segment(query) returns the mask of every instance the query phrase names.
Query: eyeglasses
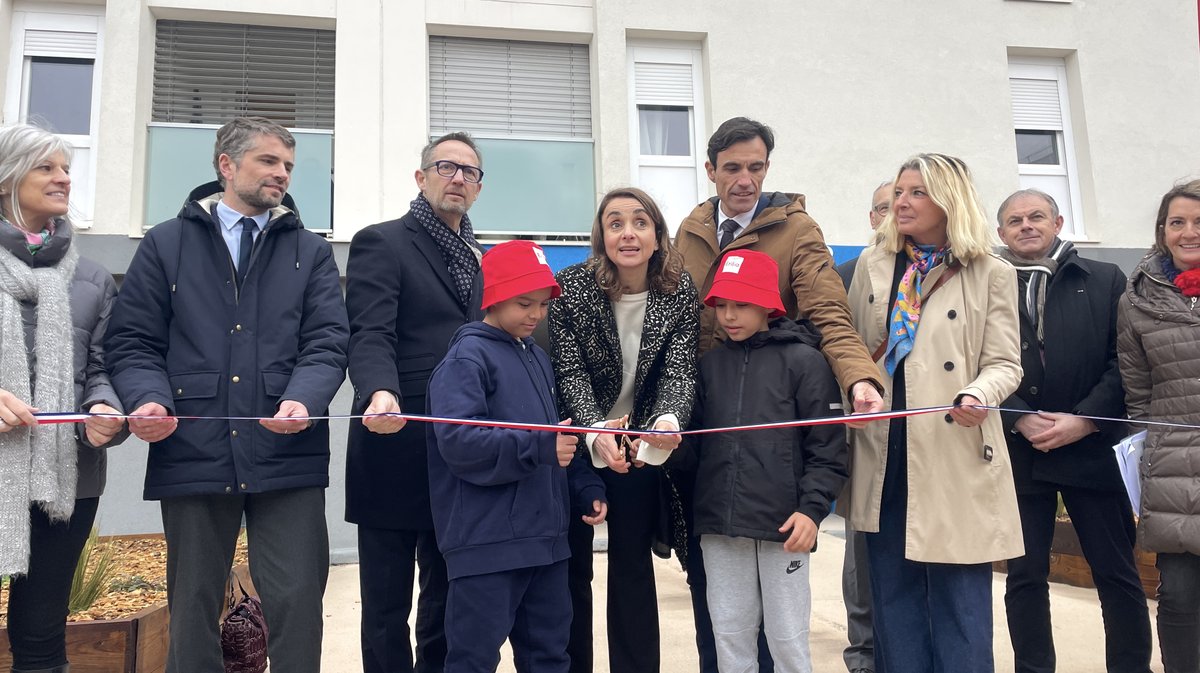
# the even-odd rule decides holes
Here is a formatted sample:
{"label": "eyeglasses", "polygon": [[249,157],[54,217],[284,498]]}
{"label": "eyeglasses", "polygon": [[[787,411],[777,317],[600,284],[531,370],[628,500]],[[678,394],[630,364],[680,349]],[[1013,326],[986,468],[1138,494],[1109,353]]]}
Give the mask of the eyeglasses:
{"label": "eyeglasses", "polygon": [[881,216],[885,216],[889,213],[890,209],[890,203],[882,203],[873,207],[873,211],[877,214]]}
{"label": "eyeglasses", "polygon": [[462,171],[464,181],[471,183],[480,183],[484,174],[483,170],[475,166],[461,164],[448,160],[438,160],[429,165],[422,167],[422,170],[427,170],[433,167],[439,175],[446,178],[453,178],[458,171]]}

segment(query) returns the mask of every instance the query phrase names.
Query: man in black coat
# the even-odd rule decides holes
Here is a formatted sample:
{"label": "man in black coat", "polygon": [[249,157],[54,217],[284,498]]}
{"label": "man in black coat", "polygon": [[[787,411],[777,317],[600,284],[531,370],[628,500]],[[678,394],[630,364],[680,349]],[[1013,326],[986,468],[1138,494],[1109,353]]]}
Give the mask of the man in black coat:
{"label": "man in black coat", "polygon": [[[351,241],[347,271],[347,304],[351,328],[349,375],[354,388],[354,413],[371,414],[426,411],[426,389],[432,371],[446,353],[453,333],[463,324],[482,317],[479,273],[482,251],[475,239],[467,213],[480,191],[483,173],[478,149],[467,133],[449,133],[427,144],[415,177],[420,193],[402,218],[363,228]],[[444,622],[447,582],[446,568],[434,535],[428,485],[426,432],[420,423],[407,425],[401,418],[379,416],[351,424],[348,441],[346,521],[357,524],[362,610],[361,639],[364,673],[441,672],[446,654]],[[415,666],[408,625],[415,566],[420,568],[420,591],[417,608]]]}
{"label": "man in black coat", "polygon": [[1116,266],[1079,257],[1071,243],[1057,238],[1064,221],[1052,197],[1037,190],[1020,190],[1004,201],[998,212],[998,233],[1006,246],[1000,254],[1017,267],[1023,377],[1020,387],[1002,406],[1040,412],[1035,414],[1003,413],[1014,473],[1026,555],[1009,561],[1005,601],[1017,673],[1055,671],[1047,576],[1059,492],[1072,521],[1098,590],[1106,633],[1107,670],[1111,673],[1148,673],[1151,650],[1150,627],[1145,598],[1134,561],[1135,526],[1132,509],[1124,489],[1112,448],[1126,432],[1124,423],[1095,422],[1078,416],[1125,417],[1124,396],[1116,355],[1117,298],[1124,291],[1126,278]]}
{"label": "man in black coat", "polygon": [[[337,269],[329,242],[304,228],[286,196],[294,160],[295,139],[287,130],[264,118],[238,118],[218,129],[213,161],[220,181],[195,189],[177,218],[155,225],[140,243],[112,312],[106,338],[107,362],[112,382],[126,409],[131,409],[130,430],[150,445],[144,497],[160,501],[167,548],[167,581],[171,618],[167,670],[173,673],[206,673],[223,670],[218,622],[224,603],[224,590],[243,517],[247,528],[251,571],[270,631],[269,654],[273,670],[303,673],[320,671],[323,597],[329,562],[325,501],[330,456],[328,421],[309,421],[309,416],[324,416],[345,375],[348,329]],[[213,420],[177,420],[177,416],[218,417]]]}

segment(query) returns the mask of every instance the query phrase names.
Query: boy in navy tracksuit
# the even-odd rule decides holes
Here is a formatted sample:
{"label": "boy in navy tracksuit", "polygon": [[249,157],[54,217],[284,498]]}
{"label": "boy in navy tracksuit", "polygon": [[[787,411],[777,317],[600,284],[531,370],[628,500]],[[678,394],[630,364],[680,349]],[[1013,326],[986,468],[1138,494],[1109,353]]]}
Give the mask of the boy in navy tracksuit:
{"label": "boy in navy tracksuit", "polygon": [[[847,478],[845,430],[842,424],[700,435],[698,453],[693,534],[700,536],[707,578],[707,598],[715,636],[719,670],[726,672],[757,670],[759,623],[763,628],[777,672],[806,673],[812,670],[808,639],[810,608],[808,554],[814,547],[818,527]],[[758,251],[736,250],[725,255],[706,299],[728,337],[723,346],[709,351],[699,362],[701,386],[693,422],[705,427],[723,427],[842,415],[842,396],[829,366],[819,351],[820,335],[807,321],[797,323],[785,318],[778,290],[778,266],[772,258]]]}
{"label": "boy in navy tracksuit", "polygon": [[[561,433],[430,423],[428,469],[436,535],[447,565],[449,581],[445,622],[447,641],[446,673],[495,672],[500,648],[506,638],[511,641],[517,670],[526,673],[565,673],[569,668],[567,645],[572,614],[567,582],[569,496],[573,496],[586,521],[593,526],[604,520],[607,508],[602,481],[576,457],[576,436]],[[530,336],[560,290],[540,248],[529,241],[511,241],[490,249],[482,258],[485,320],[464,325],[454,336],[447,354],[431,376],[428,396],[431,415],[439,416],[554,424],[559,422],[550,361]]]}

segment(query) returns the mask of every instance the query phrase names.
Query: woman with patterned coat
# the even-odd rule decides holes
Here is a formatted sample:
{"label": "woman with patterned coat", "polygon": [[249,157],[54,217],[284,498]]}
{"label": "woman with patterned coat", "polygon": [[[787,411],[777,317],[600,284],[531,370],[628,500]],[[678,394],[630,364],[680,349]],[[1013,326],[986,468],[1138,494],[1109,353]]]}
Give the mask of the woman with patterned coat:
{"label": "woman with patterned coat", "polygon": [[[646,193],[634,188],[612,190],[603,198],[593,224],[591,258],[556,275],[563,294],[550,306],[549,327],[561,414],[578,425],[680,430],[688,424],[695,397],[699,304],[697,290],[670,241],[669,231],[658,207]],[[657,673],[660,660],[657,604],[651,552],[667,557],[673,547],[679,555],[687,547],[677,489],[661,465],[680,442],[679,435],[654,435],[627,443],[612,435],[586,434],[591,463],[599,470],[609,496],[608,533],[609,574],[607,612],[610,670],[614,673]],[[591,529],[573,516],[571,587],[575,618],[571,640],[572,671],[591,671]]]}

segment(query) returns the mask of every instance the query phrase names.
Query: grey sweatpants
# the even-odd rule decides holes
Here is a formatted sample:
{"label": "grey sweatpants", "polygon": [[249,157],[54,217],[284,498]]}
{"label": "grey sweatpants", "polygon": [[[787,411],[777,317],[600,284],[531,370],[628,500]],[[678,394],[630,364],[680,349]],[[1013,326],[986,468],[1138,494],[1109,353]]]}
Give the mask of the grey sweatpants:
{"label": "grey sweatpants", "polygon": [[809,646],[811,600],[809,581],[809,554],[785,552],[782,543],[704,534],[701,538],[707,582],[707,598],[712,621],[720,673],[756,673],[758,669],[758,630],[761,622],[778,673],[812,673],[812,664]]}

